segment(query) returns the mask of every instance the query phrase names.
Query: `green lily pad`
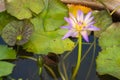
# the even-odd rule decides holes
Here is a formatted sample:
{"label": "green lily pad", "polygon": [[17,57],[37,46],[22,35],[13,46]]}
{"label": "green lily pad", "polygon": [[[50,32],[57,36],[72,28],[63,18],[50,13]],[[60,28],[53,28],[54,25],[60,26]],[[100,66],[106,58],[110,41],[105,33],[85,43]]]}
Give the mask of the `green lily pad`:
{"label": "green lily pad", "polygon": [[108,74],[113,76],[119,79],[120,79],[120,53],[119,49],[120,51],[120,45],[119,47],[120,43],[120,37],[119,39],[120,35],[120,32],[119,34],[120,30],[120,23],[114,23],[104,31],[101,35],[99,39],[99,44],[102,49],[102,50],[99,54],[96,61],[97,63],[97,72],[101,75]]}
{"label": "green lily pad", "polygon": [[4,61],[0,61],[0,77],[5,76],[11,74],[13,69],[15,65]]}
{"label": "green lily pad", "polygon": [[101,29],[99,30],[101,31],[98,31],[94,32],[96,37],[99,37],[101,33],[107,29],[112,23],[112,18],[109,13],[105,10],[101,10],[103,11],[97,11],[93,12],[95,22],[95,26]]}
{"label": "green lily pad", "polygon": [[47,54],[49,52],[53,52],[57,54],[60,54],[64,52],[65,51],[71,51],[73,49],[74,45],[74,43],[69,39],[62,40],[63,35],[60,33],[66,32],[63,30],[59,29],[55,31],[45,32],[43,26],[43,20],[39,18],[34,18],[36,19],[32,19],[31,21],[34,25],[34,27],[35,31],[34,31],[32,36],[31,37],[31,38],[28,43],[27,43],[23,46],[24,48],[25,49],[29,52],[31,52],[39,54]]}
{"label": "green lily pad", "polygon": [[6,12],[1,12],[0,15],[0,35],[2,30],[7,24],[11,21],[16,19],[15,18],[11,16]]}
{"label": "green lily pad", "polygon": [[32,15],[33,13],[38,14],[41,12],[42,12],[42,11],[44,8],[44,4],[43,0],[6,0],[6,4],[7,12],[19,19],[26,19],[27,17],[27,19],[32,17]]}
{"label": "green lily pad", "polygon": [[41,16],[44,20],[44,27],[46,31],[52,31],[57,29],[61,27],[59,26],[63,26],[61,25],[65,24],[64,17],[67,16],[68,16],[68,8],[61,2],[59,1],[61,0],[47,0],[49,1],[44,0],[46,5],[46,8],[41,15]]}
{"label": "green lily pad", "polygon": [[11,49],[13,48],[8,48],[8,47],[4,45],[0,45],[0,60],[7,59],[16,59],[16,54],[15,50]]}
{"label": "green lily pad", "polygon": [[28,21],[13,21],[11,22],[5,26],[2,32],[2,37],[7,44],[11,46],[14,46],[15,44],[20,45],[22,45],[26,43],[26,41],[27,43],[33,31],[33,25]]}
{"label": "green lily pad", "polygon": [[120,79],[120,50],[119,52],[120,48],[120,47],[114,46],[115,47],[110,47],[105,49],[100,52],[98,57],[97,58],[96,63],[97,61],[97,72],[101,75],[108,74],[113,76],[119,79]]}
{"label": "green lily pad", "polygon": [[102,33],[99,39],[99,45],[100,45],[102,49],[109,47],[118,46],[120,45],[120,23],[112,23],[114,24],[110,25],[109,29],[108,27],[107,30]]}

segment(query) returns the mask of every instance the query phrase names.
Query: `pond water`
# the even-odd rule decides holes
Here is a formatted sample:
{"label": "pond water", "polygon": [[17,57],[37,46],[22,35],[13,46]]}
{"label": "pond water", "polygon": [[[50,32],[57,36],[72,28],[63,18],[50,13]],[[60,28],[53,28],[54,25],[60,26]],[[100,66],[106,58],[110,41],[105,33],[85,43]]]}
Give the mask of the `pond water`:
{"label": "pond water", "polygon": [[[45,70],[47,69],[43,69],[43,73],[42,76],[39,76],[38,73],[38,67],[36,62],[32,60],[28,59],[19,59],[13,63],[17,64],[16,65],[16,66],[13,71],[12,74],[7,77],[4,78],[4,80],[17,80],[19,79],[22,80],[20,79],[25,80],[55,80],[46,72],[49,72]],[[100,76],[98,75],[96,71],[96,66],[95,61],[97,54],[98,56],[98,51],[100,51],[100,47],[98,45],[97,43],[96,47],[96,51],[94,55],[93,50],[94,49],[92,45],[92,47],[88,54],[87,54],[83,60],[82,60],[80,69],[77,76],[76,80],[119,80],[113,77],[108,75]],[[73,67],[75,64],[77,57],[77,46],[67,58],[64,63],[65,63],[66,69],[69,77],[71,75],[71,71]],[[83,47],[83,51],[82,56],[84,55],[86,51],[90,46],[89,44],[84,44]],[[90,38],[90,42],[94,41],[93,40],[93,36],[88,37]],[[4,44],[2,40],[0,38],[0,40],[2,43],[3,44]],[[64,55],[65,54],[61,55],[64,56]],[[59,80],[61,80],[60,78]]]}

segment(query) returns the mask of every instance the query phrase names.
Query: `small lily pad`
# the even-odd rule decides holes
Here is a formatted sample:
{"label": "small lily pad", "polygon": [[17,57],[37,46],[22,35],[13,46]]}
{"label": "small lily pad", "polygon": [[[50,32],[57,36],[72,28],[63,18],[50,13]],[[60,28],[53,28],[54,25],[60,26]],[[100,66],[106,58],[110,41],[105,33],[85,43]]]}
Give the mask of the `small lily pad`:
{"label": "small lily pad", "polygon": [[5,26],[2,32],[2,37],[7,44],[11,46],[14,46],[15,44],[20,45],[22,45],[26,43],[26,41],[27,43],[33,31],[33,25],[28,21],[13,21],[11,22]]}
{"label": "small lily pad", "polygon": [[4,61],[0,61],[0,77],[5,76],[11,74],[13,69],[15,65]]}
{"label": "small lily pad", "polygon": [[[0,45],[0,60],[11,59],[16,59],[16,53],[14,49],[13,51],[13,49],[8,47],[5,45]],[[12,73],[12,71],[15,65],[11,63],[4,61],[0,61],[0,77],[5,76],[11,73]]]}
{"label": "small lily pad", "polygon": [[15,50],[11,49],[13,48],[8,48],[8,47],[4,45],[0,45],[0,60],[7,59],[16,59],[16,54]]}
{"label": "small lily pad", "polygon": [[94,17],[95,21],[95,26],[101,29],[99,30],[101,31],[98,31],[94,32],[96,37],[99,37],[101,33],[107,29],[112,23],[112,18],[109,13],[105,10],[101,11],[97,11],[93,12]]}
{"label": "small lily pad", "polygon": [[44,8],[44,4],[43,0],[6,0],[6,4],[7,12],[19,19],[26,19],[31,18],[33,13],[38,14],[41,12],[42,12],[42,11]]}

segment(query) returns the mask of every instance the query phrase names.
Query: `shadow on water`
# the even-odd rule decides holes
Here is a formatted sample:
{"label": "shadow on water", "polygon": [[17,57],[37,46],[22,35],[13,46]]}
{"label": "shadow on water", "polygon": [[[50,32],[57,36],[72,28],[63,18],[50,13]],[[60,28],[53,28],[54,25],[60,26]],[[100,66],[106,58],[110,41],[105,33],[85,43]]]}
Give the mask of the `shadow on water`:
{"label": "shadow on water", "polygon": [[[4,80],[17,80],[21,78],[23,80],[54,80],[48,73],[45,68],[43,68],[42,79],[40,79],[40,76],[38,74],[38,67],[36,62],[32,60],[28,59],[19,59],[17,60],[13,63],[17,65],[16,66],[13,71],[12,74],[7,77],[4,78]],[[81,63],[80,69],[78,74],[76,80],[119,80],[111,76],[107,75],[101,76],[97,75],[96,68],[95,60],[98,54],[98,51],[100,51],[100,46],[99,48],[98,44],[96,44],[96,51],[94,55],[93,52],[93,48],[94,50],[93,45],[89,52],[86,56]],[[77,59],[77,46],[67,58],[64,63],[65,63],[65,66],[69,77],[71,76],[71,72],[73,68],[73,65],[74,67]],[[89,44],[84,44],[83,47],[82,57],[84,55],[86,51],[90,46]],[[93,36],[88,37],[90,38],[90,42],[93,41]],[[3,44],[5,44],[1,38],[0,41]],[[61,55],[62,58],[66,53],[63,53],[65,54]],[[93,65],[92,62],[91,61],[93,60]],[[92,64],[92,66],[90,65]],[[59,80],[61,80],[60,78]]]}

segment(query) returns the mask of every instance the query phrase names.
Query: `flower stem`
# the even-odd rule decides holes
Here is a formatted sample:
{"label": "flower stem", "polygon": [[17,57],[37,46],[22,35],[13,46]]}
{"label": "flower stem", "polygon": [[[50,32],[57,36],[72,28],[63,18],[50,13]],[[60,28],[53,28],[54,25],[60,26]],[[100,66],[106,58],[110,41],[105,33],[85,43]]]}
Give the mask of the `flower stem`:
{"label": "flower stem", "polygon": [[77,73],[78,73],[81,61],[81,57],[82,47],[82,36],[79,37],[78,48],[78,52],[77,63],[75,68],[73,72],[73,74],[71,80],[75,80]]}

